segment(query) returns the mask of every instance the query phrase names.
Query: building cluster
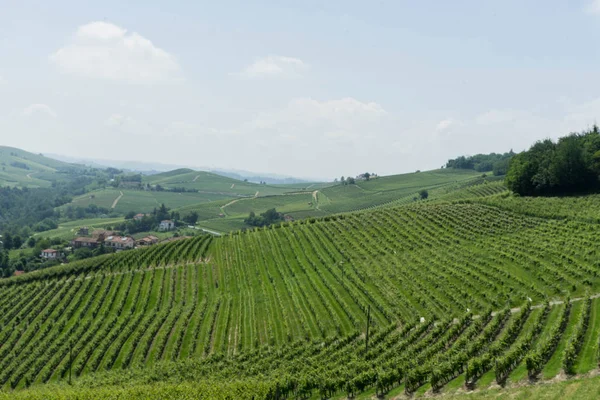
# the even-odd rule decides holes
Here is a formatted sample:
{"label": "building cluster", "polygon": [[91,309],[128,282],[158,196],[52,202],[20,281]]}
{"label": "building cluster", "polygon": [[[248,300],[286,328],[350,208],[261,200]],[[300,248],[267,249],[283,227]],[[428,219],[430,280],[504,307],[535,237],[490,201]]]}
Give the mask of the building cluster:
{"label": "building cluster", "polygon": [[102,244],[107,247],[117,250],[131,249],[137,246],[146,246],[155,244],[159,241],[158,237],[152,235],[136,240],[132,237],[118,235],[117,232],[102,229],[93,231],[90,236],[87,226],[78,231],[79,236],[72,240],[71,244],[73,248],[97,248]]}

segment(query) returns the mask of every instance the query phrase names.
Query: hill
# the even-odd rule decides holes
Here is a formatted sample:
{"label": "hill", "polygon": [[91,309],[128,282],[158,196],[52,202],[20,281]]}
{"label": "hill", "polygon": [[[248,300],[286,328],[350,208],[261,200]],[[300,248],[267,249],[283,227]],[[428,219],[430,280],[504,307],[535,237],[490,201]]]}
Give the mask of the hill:
{"label": "hill", "polygon": [[451,203],[441,200],[310,219],[214,238],[205,236],[55,267],[0,281],[0,385],[8,389],[66,380],[69,367],[68,354],[72,347],[74,376],[79,377],[73,389],[141,393],[177,392],[176,387],[210,398],[300,396],[340,397],[350,394],[455,392],[466,384],[482,390],[495,381],[521,386],[529,374],[547,380],[566,370],[569,374],[582,375],[597,369],[597,344],[600,333],[600,298],[586,296],[600,291],[594,245],[600,225],[584,220],[526,215],[483,202],[501,195]]}
{"label": "hill", "polygon": [[419,198],[419,191],[424,189],[433,193],[432,198],[472,185],[484,183],[481,174],[471,170],[453,169],[443,169],[430,171],[379,177],[368,180],[360,180],[353,184],[343,185],[339,183],[321,183],[286,185],[275,186],[282,191],[277,195],[254,198],[249,198],[188,205],[177,210],[183,214],[194,211],[199,213],[199,226],[224,232],[245,228],[244,219],[252,212],[259,214],[273,208],[295,219],[333,215],[338,213],[411,203]]}
{"label": "hill", "polygon": [[182,188],[196,190],[203,193],[212,193],[227,196],[261,196],[282,194],[289,190],[285,185],[280,186],[264,185],[246,182],[209,172],[203,171],[196,171],[189,169],[179,169],[171,171],[143,177],[143,182],[153,185],[160,185],[166,188]]}
{"label": "hill", "polygon": [[39,154],[30,153],[20,149],[4,146],[0,146],[0,186],[33,187],[50,187],[51,181],[64,179],[67,174],[84,168],[81,165],[71,164],[55,160]]}

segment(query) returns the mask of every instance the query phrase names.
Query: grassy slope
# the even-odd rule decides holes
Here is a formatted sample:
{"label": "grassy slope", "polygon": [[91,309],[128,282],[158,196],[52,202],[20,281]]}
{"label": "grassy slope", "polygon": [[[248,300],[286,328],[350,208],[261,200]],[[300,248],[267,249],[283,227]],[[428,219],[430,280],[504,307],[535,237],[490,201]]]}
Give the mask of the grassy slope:
{"label": "grassy slope", "polygon": [[245,182],[204,171],[196,171],[189,169],[179,169],[163,173],[144,177],[143,182],[153,185],[159,184],[164,187],[183,187],[209,193],[217,193],[223,196],[254,196],[258,192],[260,196],[282,194],[290,190],[284,185],[279,186],[261,185],[253,183]]}
{"label": "grassy slope", "polygon": [[[19,149],[4,146],[0,146],[0,186],[37,187],[47,187],[51,184],[50,180],[62,178],[57,170],[68,168],[79,168],[79,166],[58,161],[39,154],[30,153]],[[24,163],[30,168],[25,169],[12,166],[10,165],[15,162]]]}
{"label": "grassy slope", "polygon": [[[427,189],[432,193],[431,198],[440,198],[450,191],[462,189],[461,185],[482,175],[474,171],[460,170],[436,170],[424,172],[387,176],[367,181],[359,181],[354,185],[344,185],[318,184],[302,187],[306,192],[289,193],[271,197],[238,200],[233,203],[229,201],[220,201],[184,207],[178,211],[183,213],[193,211],[199,212],[200,218],[199,225],[225,232],[245,227],[243,220],[251,211],[259,214],[270,208],[274,208],[297,219],[309,217],[318,217],[341,212],[378,207],[386,205],[390,206],[413,202],[420,189]],[[284,184],[277,187],[284,188]],[[464,197],[473,195],[468,193]],[[298,185],[291,185],[298,188]],[[224,218],[218,215],[223,214]]]}

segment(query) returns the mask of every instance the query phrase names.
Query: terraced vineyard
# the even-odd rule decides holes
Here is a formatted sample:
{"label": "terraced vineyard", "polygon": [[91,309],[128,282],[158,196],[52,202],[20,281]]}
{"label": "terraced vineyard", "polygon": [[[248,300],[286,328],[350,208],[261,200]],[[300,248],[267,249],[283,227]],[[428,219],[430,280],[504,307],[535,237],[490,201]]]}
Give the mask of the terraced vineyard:
{"label": "terraced vineyard", "polygon": [[[81,398],[113,397],[140,398],[184,393],[213,398],[294,398],[437,392],[453,393],[459,388],[484,388],[495,382],[508,385],[532,379],[550,379],[562,372],[582,375],[597,368],[600,331],[600,299],[590,295],[600,292],[598,240],[600,225],[582,220],[539,218],[516,213],[503,208],[474,202],[424,203],[305,220],[214,238],[204,236],[39,271],[0,282],[0,398],[69,396]],[[77,379],[67,387],[69,370]],[[472,186],[472,192],[490,189]]]}

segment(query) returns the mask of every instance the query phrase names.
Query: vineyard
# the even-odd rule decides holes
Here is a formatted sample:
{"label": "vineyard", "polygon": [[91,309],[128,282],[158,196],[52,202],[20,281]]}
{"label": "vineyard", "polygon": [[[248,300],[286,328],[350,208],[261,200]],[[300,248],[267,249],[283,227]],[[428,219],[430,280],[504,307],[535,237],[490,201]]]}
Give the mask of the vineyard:
{"label": "vineyard", "polygon": [[[139,398],[184,395],[213,398],[317,398],[436,393],[452,394],[462,390],[551,379],[560,375],[579,376],[598,369],[600,328],[600,253],[597,247],[600,225],[588,220],[525,215],[497,205],[504,189],[499,181],[464,186],[457,202],[423,202],[302,220],[215,238],[207,235],[138,250],[103,256],[31,273],[0,282],[0,398],[105,397]],[[479,196],[485,200],[459,200]]]}

